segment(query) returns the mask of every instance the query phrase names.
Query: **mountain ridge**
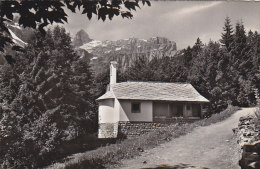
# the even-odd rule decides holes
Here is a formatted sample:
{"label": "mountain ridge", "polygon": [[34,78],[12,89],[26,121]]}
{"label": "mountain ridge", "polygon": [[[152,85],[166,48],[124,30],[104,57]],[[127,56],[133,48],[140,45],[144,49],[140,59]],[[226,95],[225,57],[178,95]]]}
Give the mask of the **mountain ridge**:
{"label": "mountain ridge", "polygon": [[164,56],[172,57],[176,54],[177,50],[176,42],[170,40],[164,37],[153,37],[146,40],[144,39],[133,38],[123,39],[113,41],[107,40],[103,41],[93,40],[89,42],[84,44],[77,48],[87,51],[91,56],[90,63],[93,69],[96,74],[101,73],[105,70],[104,66],[106,66],[112,61],[118,61],[118,68],[124,72],[138,57],[144,57],[150,61],[151,60],[156,57],[159,58],[166,57]]}

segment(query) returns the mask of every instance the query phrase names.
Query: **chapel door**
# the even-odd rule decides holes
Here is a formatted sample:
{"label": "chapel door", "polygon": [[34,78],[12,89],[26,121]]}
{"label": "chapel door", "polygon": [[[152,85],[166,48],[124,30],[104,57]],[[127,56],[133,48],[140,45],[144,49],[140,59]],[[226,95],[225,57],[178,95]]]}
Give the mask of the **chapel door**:
{"label": "chapel door", "polygon": [[201,117],[201,106],[198,104],[193,104],[192,107],[192,111],[193,117]]}
{"label": "chapel door", "polygon": [[178,117],[182,116],[182,109],[181,111],[182,108],[180,107],[182,106],[177,103],[169,103],[170,111],[169,109],[170,113],[169,111],[170,115],[170,117]]}
{"label": "chapel door", "polygon": [[183,117],[183,104],[179,103],[176,104],[177,109],[177,113],[176,116],[179,117]]}

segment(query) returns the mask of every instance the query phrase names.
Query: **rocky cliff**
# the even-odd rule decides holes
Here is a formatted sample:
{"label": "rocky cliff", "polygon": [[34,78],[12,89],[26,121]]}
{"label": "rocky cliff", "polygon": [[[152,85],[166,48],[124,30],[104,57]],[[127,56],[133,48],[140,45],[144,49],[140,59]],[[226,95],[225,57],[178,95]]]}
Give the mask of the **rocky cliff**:
{"label": "rocky cliff", "polygon": [[162,57],[167,56],[171,57],[175,55],[177,49],[175,41],[171,41],[166,38],[160,37],[154,37],[147,40],[142,39],[132,38],[114,41],[98,41],[94,40],[83,45],[78,47],[85,50],[92,55],[91,64],[95,72],[98,73],[102,72],[108,66],[109,62],[113,60],[118,62],[118,68],[124,71],[128,67],[139,57],[142,56],[146,57],[149,61],[155,57],[161,58]]}
{"label": "rocky cliff", "polygon": [[92,40],[89,36],[85,31],[81,29],[81,30],[77,32],[72,42],[73,46],[78,47],[82,46],[84,44],[92,41]]}

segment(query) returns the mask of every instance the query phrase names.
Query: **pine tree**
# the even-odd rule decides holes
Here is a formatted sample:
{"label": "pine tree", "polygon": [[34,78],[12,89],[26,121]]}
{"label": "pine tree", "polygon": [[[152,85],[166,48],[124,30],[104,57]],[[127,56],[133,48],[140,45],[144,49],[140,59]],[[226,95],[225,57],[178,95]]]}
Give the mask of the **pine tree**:
{"label": "pine tree", "polygon": [[229,17],[226,17],[223,29],[224,33],[223,32],[220,40],[220,41],[222,45],[226,46],[227,50],[230,51],[231,49],[231,45],[233,41],[234,37],[233,36],[233,29],[231,23],[231,21]]}
{"label": "pine tree", "polygon": [[199,37],[198,37],[194,46],[193,45],[193,49],[196,53],[200,52],[203,46],[203,44]]}
{"label": "pine tree", "polygon": [[147,56],[140,56],[134,61],[132,65],[126,72],[126,76],[128,80],[137,81],[153,81],[154,79],[154,68],[156,67],[150,67],[148,58],[145,57]]}
{"label": "pine tree", "polygon": [[253,39],[251,43],[249,43],[252,54],[253,70],[257,70],[260,64],[260,34],[258,34],[257,30],[254,34],[253,32],[252,39]]}
{"label": "pine tree", "polygon": [[192,54],[192,50],[189,45],[186,50],[185,48],[183,51],[184,65],[188,67],[189,67],[191,60],[193,59]]}
{"label": "pine tree", "polygon": [[233,42],[231,51],[233,55],[235,60],[233,61],[238,62],[239,62],[239,60],[243,55],[245,51],[244,49],[246,48],[246,34],[243,23],[241,22],[237,22],[236,25],[235,29],[234,40]]}
{"label": "pine tree", "polygon": [[[17,61],[13,68],[19,80],[18,83],[19,88],[13,99],[4,96],[4,102],[10,102],[7,109],[5,109],[1,115],[6,119],[2,125],[5,129],[5,134],[0,136],[0,143],[6,148],[0,150],[0,158],[1,164],[8,162],[10,167],[18,168],[22,166],[35,168],[41,163],[44,158],[50,158],[49,154],[53,152],[61,144],[77,138],[78,136],[90,133],[95,131],[93,123],[93,113],[91,109],[94,105],[91,101],[93,98],[91,91],[92,81],[91,73],[88,67],[88,62],[81,61],[77,61],[77,57],[72,47],[69,35],[66,33],[64,28],[56,27],[52,30],[49,30],[44,38],[39,32],[30,43],[23,55],[17,57]],[[1,87],[9,89],[9,83],[2,83]],[[71,66],[74,61],[74,68]],[[8,74],[6,71],[2,74]]]}

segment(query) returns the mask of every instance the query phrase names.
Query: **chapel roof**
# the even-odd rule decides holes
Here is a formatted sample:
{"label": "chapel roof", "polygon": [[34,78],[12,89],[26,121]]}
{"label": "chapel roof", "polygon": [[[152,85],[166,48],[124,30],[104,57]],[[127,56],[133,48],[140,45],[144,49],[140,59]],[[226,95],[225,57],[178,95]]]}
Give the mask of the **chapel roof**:
{"label": "chapel roof", "polygon": [[96,100],[101,100],[115,98],[120,99],[139,100],[168,101],[172,101],[195,102],[209,102],[209,100],[204,97],[198,93],[198,92],[191,84],[187,83],[172,83],[152,82],[120,82],[122,83],[117,83],[110,86],[112,90],[108,91],[103,95]]}

